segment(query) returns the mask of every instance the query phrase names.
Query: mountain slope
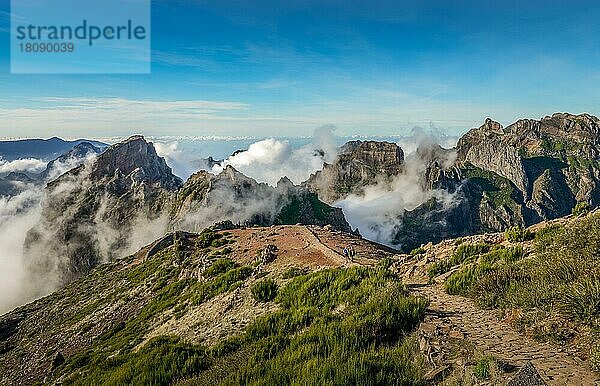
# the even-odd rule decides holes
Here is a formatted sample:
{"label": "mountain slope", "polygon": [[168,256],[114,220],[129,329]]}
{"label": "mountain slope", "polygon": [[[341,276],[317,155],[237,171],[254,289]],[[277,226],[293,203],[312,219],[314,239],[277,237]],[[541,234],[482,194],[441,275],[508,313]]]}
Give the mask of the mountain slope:
{"label": "mountain slope", "polygon": [[530,360],[548,384],[596,384],[600,381],[598,359],[600,355],[597,331],[600,314],[598,303],[600,274],[597,262],[598,238],[600,231],[600,213],[597,211],[580,217],[570,216],[540,223],[526,229],[513,228],[505,232],[471,236],[426,245],[414,254],[400,257],[392,268],[402,277],[403,282],[413,284],[421,294],[431,299],[432,314],[426,317],[419,334],[433,347],[435,367],[443,368],[448,365],[441,360],[457,348],[457,338],[464,350],[466,341],[480,349],[480,354],[488,356],[488,361],[523,366]]}
{"label": "mountain slope", "polygon": [[31,257],[31,270],[35,276],[53,279],[59,283],[48,283],[54,287],[61,282],[67,282],[86,273],[102,260],[114,258],[127,250],[132,234],[143,237],[146,232],[154,237],[164,232],[168,218],[170,198],[183,183],[156,153],[153,146],[140,137],[131,137],[127,141],[111,146],[88,165],[82,165],[66,173],[47,185],[46,194],[42,203],[42,216],[40,222],[28,234],[26,241],[27,256]]}
{"label": "mountain slope", "polygon": [[[157,383],[200,384],[233,383],[255,381],[285,383],[302,380],[319,384],[333,376],[340,382],[361,382],[367,379],[379,379],[378,384],[397,379],[417,383],[423,375],[419,365],[421,358],[412,341],[403,337],[419,323],[427,301],[407,295],[405,288],[379,263],[391,251],[359,238],[319,227],[277,226],[195,234],[180,232],[168,235],[127,258],[99,266],[89,274],[53,294],[0,317],[0,367],[5,370],[0,375],[3,384],[25,384],[60,381],[64,384],[114,383],[143,384]],[[345,258],[341,249],[351,244],[356,254],[354,262]],[[296,360],[298,354],[304,356],[304,361]]]}
{"label": "mountain slope", "polygon": [[[522,119],[505,128],[488,118],[482,126],[471,130],[461,137],[455,149],[445,150],[427,143],[419,147],[416,156],[420,163],[425,165],[417,183],[425,196],[437,190],[447,199],[450,194],[451,200],[440,200],[435,194],[416,208],[408,208],[397,216],[391,242],[407,252],[425,242],[485,232],[500,231],[514,225],[525,226],[570,214],[575,205],[581,202],[597,207],[600,203],[600,119],[588,114],[575,115],[564,113],[558,113],[538,120]],[[366,142],[362,144],[350,143],[334,163],[312,177],[306,184],[325,201],[345,198],[351,194],[361,195],[367,185],[410,174],[410,164],[391,154],[402,154],[401,150],[393,151],[395,144]]]}
{"label": "mountain slope", "polygon": [[[545,382],[594,384],[600,377],[589,368],[598,364],[594,330],[588,327],[598,319],[598,310],[586,307],[592,317],[581,319],[569,309],[558,306],[539,308],[540,303],[570,298],[568,290],[588,303],[597,297],[597,287],[587,287],[590,292],[579,294],[578,286],[587,280],[597,280],[597,269],[589,271],[597,241],[598,213],[582,218],[565,218],[530,229],[535,238],[524,231],[471,236],[429,245],[410,255],[403,255],[353,235],[314,226],[277,226],[218,231],[205,230],[199,234],[180,232],[169,234],[128,257],[105,264],[53,294],[0,317],[0,380],[4,385],[59,382],[63,384],[243,384],[255,382],[272,384],[309,383],[389,384],[398,381],[408,384],[484,383],[505,385],[507,380],[539,377]],[[560,273],[572,256],[555,252],[561,245],[569,245],[573,255],[584,255],[583,263],[570,278]],[[550,275],[567,286],[549,287],[545,280],[528,280],[529,275]],[[345,257],[342,250],[351,246],[357,255],[351,260]],[[547,270],[542,263],[551,255],[553,260]],[[402,282],[414,289],[412,296]],[[505,304],[500,310],[485,310]],[[589,359],[588,365],[577,357]]]}

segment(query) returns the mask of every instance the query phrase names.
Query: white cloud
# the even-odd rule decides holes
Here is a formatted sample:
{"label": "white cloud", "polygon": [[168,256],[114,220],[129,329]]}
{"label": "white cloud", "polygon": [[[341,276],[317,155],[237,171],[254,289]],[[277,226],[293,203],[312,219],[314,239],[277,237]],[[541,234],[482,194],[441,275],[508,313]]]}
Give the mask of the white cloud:
{"label": "white cloud", "polygon": [[[415,151],[405,161],[403,172],[388,181],[383,178],[373,185],[365,187],[362,195],[351,194],[332,205],[342,209],[349,224],[354,228],[358,228],[363,237],[381,243],[397,247],[393,242],[394,238],[402,224],[402,218],[407,210],[413,210],[433,197],[447,209],[456,204],[456,195],[440,189],[432,190],[426,188],[425,173],[429,161],[421,158]],[[430,137],[423,137],[418,146],[435,144],[435,140]],[[455,152],[449,152],[442,157],[442,163],[450,162],[455,156]]]}
{"label": "white cloud", "polygon": [[14,197],[0,197],[0,243],[2,247],[2,253],[0,253],[0,314],[4,313],[12,308],[32,299],[32,293],[30,289],[25,267],[23,252],[23,244],[28,230],[38,221],[41,211],[38,203],[43,191],[34,189],[29,189]]}
{"label": "white cloud", "polygon": [[164,101],[156,100],[138,100],[119,98],[70,98],[48,97],[39,99],[40,101],[55,104],[55,108],[67,109],[111,111],[121,111],[125,109],[130,112],[139,112],[152,113],[156,112],[167,113],[171,112],[193,114],[204,114],[213,113],[218,111],[247,109],[248,105],[237,102],[223,102],[217,101],[195,100]]}
{"label": "white cloud", "polygon": [[260,182],[266,182],[274,187],[281,177],[287,177],[297,185],[308,179],[311,174],[323,168],[324,162],[332,162],[338,152],[335,138],[333,134],[334,126],[324,126],[315,130],[313,142],[295,150],[288,141],[283,141],[272,138],[256,142],[250,145],[247,150],[238,153],[226,159],[221,165],[216,165],[212,171],[219,174],[225,167],[229,165],[246,175]]}
{"label": "white cloud", "polygon": [[172,142],[160,142],[154,141],[153,143],[158,155],[165,158],[166,163],[172,168],[174,174],[185,180],[194,173],[200,170],[204,170],[208,169],[205,160],[198,156],[192,152],[180,150],[178,141]]}
{"label": "white cloud", "polygon": [[0,174],[6,174],[12,172],[25,172],[38,173],[44,170],[47,166],[47,162],[39,159],[31,158],[20,159],[12,161],[7,161],[0,158]]}

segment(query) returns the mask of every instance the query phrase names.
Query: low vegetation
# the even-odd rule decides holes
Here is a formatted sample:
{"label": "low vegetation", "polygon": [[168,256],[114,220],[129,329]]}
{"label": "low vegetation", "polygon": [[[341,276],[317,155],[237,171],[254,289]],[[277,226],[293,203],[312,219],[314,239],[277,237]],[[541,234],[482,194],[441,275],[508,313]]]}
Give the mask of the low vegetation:
{"label": "low vegetation", "polygon": [[274,280],[270,279],[260,281],[253,285],[251,290],[253,296],[256,301],[263,302],[268,302],[274,299],[277,293],[277,289],[278,289],[277,285]]}
{"label": "low vegetation", "polygon": [[469,244],[465,243],[459,245],[453,254],[449,259],[441,260],[431,265],[428,269],[428,274],[430,279],[450,271],[452,269],[466,262],[471,262],[477,259],[480,255],[489,251],[490,249],[490,245],[484,243],[476,244]]}
{"label": "low vegetation", "polygon": [[492,367],[495,365],[494,358],[490,356],[482,356],[477,362],[473,370],[474,375],[478,378],[482,380],[486,380],[486,379],[490,378]]}
{"label": "low vegetation", "polygon": [[410,253],[411,256],[415,256],[417,255],[424,254],[426,252],[424,248],[422,247],[417,247],[419,248],[414,248]]}
{"label": "low vegetation", "polygon": [[97,339],[89,350],[70,357],[56,370],[55,375],[64,384],[116,384],[164,385],[176,383],[181,385],[208,384],[357,384],[385,385],[390,384],[423,385],[424,361],[415,340],[408,335],[422,320],[428,303],[426,299],[409,295],[408,291],[384,265],[374,268],[359,267],[328,269],[311,273],[297,269],[289,271],[285,285],[278,287],[272,279],[258,281],[250,289],[258,301],[274,301],[278,306],[277,310],[263,315],[250,324],[241,335],[224,337],[217,345],[209,347],[189,344],[173,337],[158,337],[140,346],[140,341],[148,322],[170,307],[179,308],[181,304],[200,303],[219,293],[232,290],[249,278],[252,267],[239,266],[225,258],[219,258],[204,273],[205,280],[179,279],[176,271],[153,300],[133,319],[125,322]]}
{"label": "low vegetation", "polygon": [[466,296],[471,295],[475,285],[484,277],[500,272],[523,257],[523,250],[521,246],[517,246],[506,248],[501,246],[497,246],[485,254],[479,255],[479,259],[475,261],[471,259],[463,260],[465,263],[460,269],[449,276],[444,283],[445,291],[450,294]]}
{"label": "low vegetation", "polygon": [[587,214],[590,212],[591,208],[590,204],[586,202],[579,202],[573,207],[572,214],[575,216],[579,217]]}
{"label": "low vegetation", "polygon": [[522,242],[530,240],[534,238],[534,234],[528,230],[524,228],[517,226],[513,226],[505,231],[505,236],[508,241],[513,243]]}

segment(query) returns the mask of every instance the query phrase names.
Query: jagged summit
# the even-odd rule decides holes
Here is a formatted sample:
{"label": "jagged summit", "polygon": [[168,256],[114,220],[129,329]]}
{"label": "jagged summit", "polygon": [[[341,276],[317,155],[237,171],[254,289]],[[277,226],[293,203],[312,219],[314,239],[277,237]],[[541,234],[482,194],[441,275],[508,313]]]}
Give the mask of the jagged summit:
{"label": "jagged summit", "polygon": [[136,171],[136,176],[141,176],[143,180],[149,183],[156,183],[166,189],[176,189],[180,187],[182,183],[181,179],[173,175],[171,168],[167,165],[164,159],[158,155],[152,143],[145,140],[143,136],[136,135],[131,137],[124,141],[111,146],[98,157],[91,169],[90,178],[95,179],[100,179],[106,177],[111,177],[118,171],[124,175],[128,175]]}
{"label": "jagged summit", "polygon": [[[129,248],[132,236],[137,231],[142,238],[153,237],[166,229],[172,197],[182,184],[181,180],[173,174],[163,158],[158,156],[153,145],[140,136],[134,136],[120,143],[110,146],[90,164],[83,164],[67,172],[48,184],[42,204],[42,218],[28,233],[24,246],[32,261],[41,261],[45,264],[30,264],[33,275],[56,277],[59,284],[70,281],[86,273],[101,261],[117,257]],[[73,151],[83,151],[91,149],[85,145]]]}
{"label": "jagged summit", "polygon": [[342,146],[340,153],[333,164],[326,164],[323,169],[310,177],[305,185],[319,193],[319,198],[328,203],[334,202],[349,193],[361,193],[363,188],[368,185],[373,184],[378,176],[392,176],[400,173],[404,162],[404,152],[397,144],[388,142],[366,141],[351,141]]}
{"label": "jagged summit", "polygon": [[535,151],[544,150],[541,141],[545,140],[551,142],[561,141],[566,142],[578,142],[582,144],[595,145],[600,144],[600,120],[595,116],[585,113],[576,115],[568,113],[555,113],[550,116],[546,116],[538,120],[532,119],[520,119],[506,127],[488,117],[482,126],[472,129],[461,137],[458,146],[459,154],[465,145],[480,142],[485,139],[502,138],[504,144],[516,147],[522,146]]}
{"label": "jagged summit", "polygon": [[[440,190],[453,196],[445,205],[433,198],[414,209],[404,212],[393,241],[404,248],[410,249],[425,241],[462,236],[476,232],[497,231],[515,225],[524,226],[570,214],[577,202],[585,202],[594,207],[600,205],[600,119],[590,114],[557,113],[540,119],[521,119],[505,127],[491,118],[486,118],[481,126],[472,129],[462,136],[454,149],[445,149],[429,143],[421,144],[416,153],[417,162],[424,165],[419,182],[425,191]],[[352,141],[343,146],[336,160],[312,176],[305,184],[323,200],[331,203],[352,195],[363,195],[365,186],[387,181],[409,170],[411,166],[404,162],[403,152],[395,143]]]}
{"label": "jagged summit", "polygon": [[204,171],[193,174],[179,191],[173,210],[173,222],[178,229],[197,230],[216,222],[226,219],[240,224],[251,225],[293,224],[300,223],[304,224],[331,225],[335,228],[349,232],[351,230],[340,209],[331,207],[318,199],[315,194],[304,187],[296,186],[288,179],[281,179],[276,188],[264,183],[260,183],[238,171],[230,165],[217,175]]}

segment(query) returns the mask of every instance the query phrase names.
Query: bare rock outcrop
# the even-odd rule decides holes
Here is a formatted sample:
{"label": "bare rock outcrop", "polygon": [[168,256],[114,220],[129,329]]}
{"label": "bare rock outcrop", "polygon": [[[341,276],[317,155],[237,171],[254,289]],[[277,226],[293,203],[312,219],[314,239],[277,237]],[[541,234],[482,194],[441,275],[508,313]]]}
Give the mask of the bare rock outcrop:
{"label": "bare rock outcrop", "polygon": [[42,203],[42,214],[39,223],[29,231],[25,242],[26,254],[30,260],[30,270],[35,275],[55,280],[44,280],[52,287],[68,282],[88,272],[101,261],[111,259],[126,252],[132,238],[154,238],[165,231],[172,197],[182,184],[181,180],[173,174],[163,158],[158,156],[153,145],[140,136],[135,136],[110,147],[88,165],[83,164],[69,171],[47,185]]}
{"label": "bare rock outcrop", "polygon": [[375,183],[378,178],[385,178],[399,174],[404,163],[404,153],[396,143],[371,141],[352,141],[347,143],[342,147],[338,156],[332,164],[326,164],[323,169],[310,177],[306,184],[311,190],[318,192],[319,198],[328,203],[332,203],[352,193],[357,194],[362,193],[364,187]]}

